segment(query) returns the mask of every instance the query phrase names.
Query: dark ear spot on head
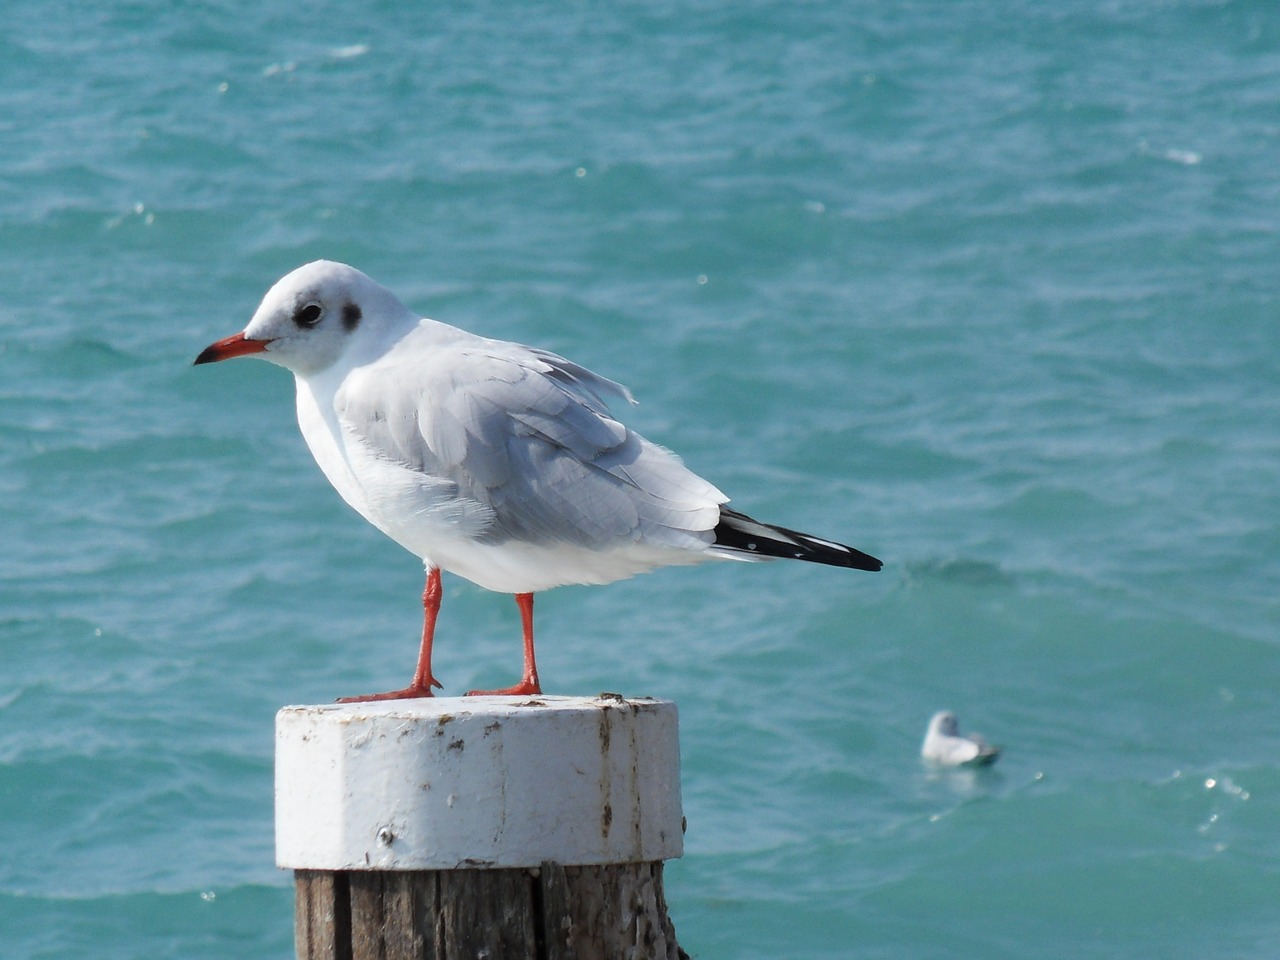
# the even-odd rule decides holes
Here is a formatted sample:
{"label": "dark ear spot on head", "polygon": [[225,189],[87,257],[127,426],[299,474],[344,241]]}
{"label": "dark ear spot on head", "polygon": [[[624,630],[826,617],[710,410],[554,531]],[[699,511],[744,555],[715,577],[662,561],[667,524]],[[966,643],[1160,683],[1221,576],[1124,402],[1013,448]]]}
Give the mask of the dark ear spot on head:
{"label": "dark ear spot on head", "polygon": [[342,320],[344,327],[347,331],[353,331],[358,325],[362,317],[362,311],[358,305],[354,303],[348,303],[343,307],[342,314]]}

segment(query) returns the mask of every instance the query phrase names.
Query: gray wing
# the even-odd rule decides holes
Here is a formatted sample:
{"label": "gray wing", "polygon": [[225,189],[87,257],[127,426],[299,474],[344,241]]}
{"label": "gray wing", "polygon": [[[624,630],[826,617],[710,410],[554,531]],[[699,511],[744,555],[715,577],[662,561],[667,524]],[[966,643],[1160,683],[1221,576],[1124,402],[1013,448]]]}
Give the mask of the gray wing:
{"label": "gray wing", "polygon": [[715,487],[688,470],[674,454],[645,440],[612,417],[602,395],[631,396],[623,387],[557,355],[513,344],[477,339],[435,350],[412,351],[412,361],[373,365],[355,386],[339,392],[339,415],[347,435],[382,457],[450,485],[457,496],[481,508],[469,514],[487,518],[477,537],[486,542],[566,543],[601,548],[629,541],[696,550],[709,543],[724,497]]}

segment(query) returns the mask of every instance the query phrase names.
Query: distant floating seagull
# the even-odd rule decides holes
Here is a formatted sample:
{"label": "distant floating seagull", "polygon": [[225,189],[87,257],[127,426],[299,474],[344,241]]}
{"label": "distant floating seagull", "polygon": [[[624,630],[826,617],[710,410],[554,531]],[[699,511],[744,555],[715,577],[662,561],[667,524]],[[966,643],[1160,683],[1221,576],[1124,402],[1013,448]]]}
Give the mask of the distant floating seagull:
{"label": "distant floating seagull", "polygon": [[663,566],[717,559],[757,560],[791,558],[870,571],[880,570],[881,561],[852,547],[754,520],[725,506],[729,498],[686,468],[676,455],[642,438],[609,414],[605,394],[634,402],[626,388],[548,351],[481,337],[413,313],[389,291],[349,265],[319,260],[296,269],[272,286],[245,330],[208,346],[194,361],[198,364],[254,355],[294,372],[300,430],[320,468],[345,501],[376,527],[423,560],[427,573],[421,646],[414,681],[404,689],[348,699],[352,701],[432,696],[431,647],[441,597],[440,570],[448,570],[490,590],[515,594],[524,627],[524,668],[521,683],[493,694],[540,693],[533,641],[532,593],[565,584],[604,584]]}
{"label": "distant floating seagull", "polygon": [[993,764],[1001,752],[1001,747],[988,744],[980,734],[960,735],[958,719],[953,712],[943,711],[935,714],[932,718],[922,745],[921,754],[925,760],[941,766],[983,766]]}

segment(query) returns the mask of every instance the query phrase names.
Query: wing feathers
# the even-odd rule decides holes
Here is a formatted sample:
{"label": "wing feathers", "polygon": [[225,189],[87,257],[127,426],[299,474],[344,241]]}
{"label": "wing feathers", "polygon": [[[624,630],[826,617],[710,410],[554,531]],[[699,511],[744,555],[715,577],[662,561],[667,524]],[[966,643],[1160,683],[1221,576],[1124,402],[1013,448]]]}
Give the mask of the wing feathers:
{"label": "wing feathers", "polygon": [[873,571],[882,569],[882,561],[849,546],[773,525],[762,523],[740,513],[721,507],[720,521],[715,528],[715,545],[732,554],[797,559],[837,566]]}
{"label": "wing feathers", "polygon": [[[846,545],[758,521],[722,506],[728,500],[718,489],[686,468],[676,455],[634,433],[610,415],[604,394],[634,402],[626,388],[549,352],[473,337],[437,324],[420,328],[415,334],[429,339],[422,349],[403,352],[412,361],[380,361],[350,375],[334,401],[345,434],[368,454],[416,472],[442,499],[436,516],[464,513],[471,521],[468,535],[485,542],[520,541],[537,545],[561,543],[604,549],[629,540],[682,551],[708,549],[715,555],[745,559],[783,557],[866,570],[880,570],[881,561]],[[399,380],[405,389],[376,389],[370,380]]]}
{"label": "wing feathers", "polygon": [[[675,455],[645,440],[611,417],[602,395],[609,394],[632,400],[626,388],[551,353],[479,339],[418,354],[430,359],[412,370],[370,368],[363,377],[398,378],[417,388],[409,391],[359,389],[349,385],[336,400],[345,431],[380,457],[456,484],[457,496],[477,502],[491,519],[480,537],[490,543],[511,539],[539,543],[564,542],[600,548],[628,539],[683,549],[709,544],[724,495],[687,469]],[[409,394],[411,409],[374,409],[370,406]]]}

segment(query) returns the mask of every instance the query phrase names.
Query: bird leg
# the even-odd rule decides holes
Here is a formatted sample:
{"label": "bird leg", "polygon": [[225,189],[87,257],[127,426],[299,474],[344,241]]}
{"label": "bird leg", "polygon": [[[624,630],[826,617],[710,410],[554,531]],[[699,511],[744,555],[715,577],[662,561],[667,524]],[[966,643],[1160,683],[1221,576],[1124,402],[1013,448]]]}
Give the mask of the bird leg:
{"label": "bird leg", "polygon": [[424,621],[418,663],[411,685],[403,689],[374,694],[340,698],[337,702],[343,703],[364,702],[429,697],[433,696],[432,687],[442,686],[433,676],[431,668],[433,637],[442,597],[440,569],[432,568],[428,572],[423,595]]}
{"label": "bird leg", "polygon": [[533,593],[522,593],[515,596],[521,615],[523,634],[524,662],[522,680],[512,687],[495,690],[474,690],[468,692],[467,696],[495,695],[521,696],[542,693],[537,672],[534,649],[533,620]]}

